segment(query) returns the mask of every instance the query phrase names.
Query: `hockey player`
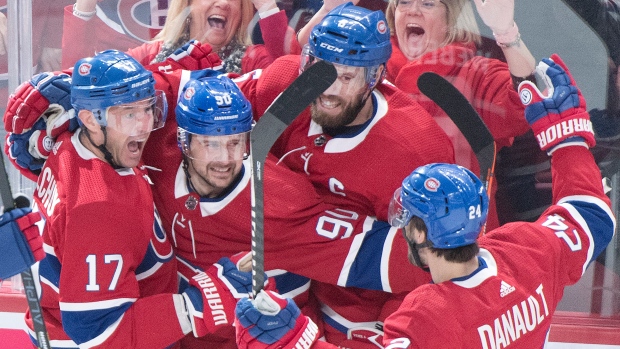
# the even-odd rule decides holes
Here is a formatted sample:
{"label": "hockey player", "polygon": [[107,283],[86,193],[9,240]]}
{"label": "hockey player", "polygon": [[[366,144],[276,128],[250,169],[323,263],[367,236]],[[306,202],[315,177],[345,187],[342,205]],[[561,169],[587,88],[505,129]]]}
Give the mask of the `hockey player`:
{"label": "hockey player", "polygon": [[[587,267],[605,248],[613,236],[616,222],[603,190],[600,172],[589,150],[595,143],[584,99],[559,56],[554,55],[538,64],[537,70],[544,75],[549,94],[544,96],[535,85],[524,81],[519,88],[521,99],[526,106],[525,115],[543,150],[552,156],[554,205],[547,209],[536,222],[514,222],[479,236],[487,216],[488,202],[482,183],[472,172],[460,166],[448,164],[431,164],[416,169],[395,192],[390,209],[390,222],[403,229],[403,234],[410,243],[410,263],[429,268],[434,283],[419,287],[409,294],[399,309],[386,319],[384,345],[388,348],[542,348],[549,332],[552,316],[566,286],[577,282]],[[262,292],[255,301],[243,300],[237,304],[237,335],[240,348],[294,347],[295,343],[314,341],[315,326],[297,312],[291,303],[272,293]],[[313,348],[333,348],[319,341]]]}
{"label": "hockey player", "polygon": [[[300,65],[299,56],[281,57],[260,73],[251,73],[239,78],[238,84],[253,106],[256,115],[261,115],[281,91],[305,68],[320,59],[335,63],[339,78],[324,93],[287,128],[272,148],[272,153],[293,171],[307,176],[325,202],[357,214],[373,216],[386,221],[389,199],[404,177],[417,167],[431,162],[454,162],[451,142],[430,115],[408,96],[383,80],[385,65],[391,54],[390,37],[383,12],[372,11],[347,3],[336,8],[313,30],[309,44],[304,50]],[[312,289],[321,302],[327,340],[345,347],[361,348],[378,346],[369,338],[378,333],[385,313],[393,311],[400,301],[388,293],[340,287],[317,282]],[[350,231],[336,226],[334,231],[317,228],[314,234],[333,240],[350,237]],[[427,273],[418,268],[412,271],[413,279],[418,286],[429,281]],[[384,309],[383,304],[395,306],[389,311]],[[341,218],[351,213],[342,213]],[[378,267],[370,276],[382,268]],[[266,241],[266,249],[271,245]]]}
{"label": "hockey player", "polygon": [[[163,231],[152,197],[150,180],[141,161],[144,145],[152,131],[163,126],[166,113],[166,105],[160,90],[156,92],[153,74],[142,67],[136,60],[121,52],[111,50],[76,62],[71,81],[71,102],[74,109],[56,117],[49,114],[43,120],[68,119],[71,113],[76,113],[81,127],[74,133],[64,132],[57,138],[50,155],[41,170],[34,196],[36,202],[46,220],[43,235],[45,256],[40,265],[43,313],[52,346],[66,348],[82,346],[101,347],[163,348],[172,345],[188,333],[200,336],[229,328],[232,322],[235,287],[251,287],[248,277],[239,274],[231,260],[222,259],[205,271],[196,271],[189,280],[190,287],[177,295],[178,286],[176,264],[170,243]],[[34,84],[27,95],[44,102],[34,89],[54,91],[54,85]],[[19,132],[18,125],[26,121],[16,115],[10,127]],[[63,77],[49,73],[43,78],[56,82]],[[32,320],[27,313],[27,323],[32,330]]]}
{"label": "hockey player", "polygon": [[[178,93],[178,103],[173,116],[161,130],[154,132],[152,140],[145,149],[144,161],[152,170],[154,200],[158,204],[160,216],[178,256],[178,266],[182,290],[198,269],[205,269],[223,257],[250,250],[251,246],[250,199],[250,184],[251,170],[249,158],[250,134],[253,122],[251,106],[233,81],[215,71],[205,71],[194,74],[197,78],[191,78]],[[230,326],[225,330],[198,338],[188,335],[182,341],[182,348],[235,348],[234,327]],[[309,279],[292,276],[296,282],[291,288],[287,288],[290,279],[276,278],[276,284],[280,285],[279,291],[293,297],[297,295],[296,288],[307,290]],[[247,296],[251,288],[235,293],[236,298]],[[249,268],[245,276],[251,280]],[[297,300],[302,307],[303,301]],[[241,258],[239,265],[244,264]],[[174,87],[165,85],[169,89]]]}

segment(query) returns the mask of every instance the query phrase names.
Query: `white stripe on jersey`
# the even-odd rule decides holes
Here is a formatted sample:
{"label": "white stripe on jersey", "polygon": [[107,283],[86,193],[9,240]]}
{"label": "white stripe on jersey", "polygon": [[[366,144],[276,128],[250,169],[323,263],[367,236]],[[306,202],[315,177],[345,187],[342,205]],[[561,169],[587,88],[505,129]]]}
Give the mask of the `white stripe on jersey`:
{"label": "white stripe on jersey", "polygon": [[138,298],[116,298],[118,299],[107,300],[92,302],[81,302],[77,303],[67,302],[59,302],[60,310],[63,311],[90,311],[95,310],[108,309],[122,306],[123,304],[130,303],[134,303]]}
{"label": "white stripe on jersey", "polygon": [[392,249],[393,242],[399,231],[399,228],[391,227],[384,243],[382,254],[380,269],[381,276],[381,280],[383,291],[388,292],[392,292],[389,277],[389,265],[390,257]]}

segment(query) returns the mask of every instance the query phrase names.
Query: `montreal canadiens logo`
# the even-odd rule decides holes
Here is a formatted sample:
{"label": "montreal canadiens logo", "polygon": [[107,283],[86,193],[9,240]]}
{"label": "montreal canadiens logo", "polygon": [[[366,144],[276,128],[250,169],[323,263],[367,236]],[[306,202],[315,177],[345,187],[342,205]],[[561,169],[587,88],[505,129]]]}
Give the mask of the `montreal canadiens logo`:
{"label": "montreal canadiens logo", "polygon": [[438,188],[440,187],[440,183],[437,179],[433,178],[427,178],[424,183],[424,188],[425,186],[426,190],[433,192],[437,192]]}
{"label": "montreal canadiens logo", "polygon": [[84,76],[89,74],[92,66],[88,63],[83,63],[78,67],[78,71],[80,75]]}
{"label": "montreal canadiens logo", "polygon": [[155,33],[162,28],[166,18],[168,7],[168,3],[173,0],[116,0],[116,13],[107,14],[109,19],[118,16],[120,21],[120,25],[126,34],[134,38],[144,42],[151,40]]}
{"label": "montreal canadiens logo", "polygon": [[532,92],[528,89],[522,89],[520,92],[520,98],[522,102],[522,104],[527,105],[528,105],[531,103],[532,99]]}
{"label": "montreal canadiens logo", "polygon": [[385,21],[381,20],[377,23],[377,29],[380,34],[384,34],[386,32],[387,28]]}
{"label": "montreal canadiens logo", "polygon": [[195,94],[195,89],[192,87],[190,87],[186,89],[184,93],[184,98],[188,100]]}

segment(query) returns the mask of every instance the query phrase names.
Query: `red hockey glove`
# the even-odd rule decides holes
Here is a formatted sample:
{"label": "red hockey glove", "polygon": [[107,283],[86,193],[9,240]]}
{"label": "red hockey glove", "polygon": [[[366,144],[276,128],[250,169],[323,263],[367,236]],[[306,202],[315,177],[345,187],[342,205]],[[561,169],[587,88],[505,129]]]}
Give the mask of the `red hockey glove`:
{"label": "red hockey glove", "polygon": [[[183,292],[195,336],[199,337],[208,334],[212,334],[223,330],[232,329],[234,318],[234,309],[238,300],[252,294],[252,279],[250,271],[240,271],[236,264],[248,253],[242,253],[229,258],[222,258],[205,271],[201,271],[182,258],[178,258],[179,262],[179,275],[191,286]],[[197,300],[197,294],[202,295],[202,305]],[[272,287],[269,282],[265,274],[266,287]]]}
{"label": "red hockey glove", "polygon": [[589,115],[586,109],[585,100],[564,63],[558,55],[554,54],[550,59],[543,59],[537,66],[537,73],[542,76],[546,87],[545,95],[532,82],[526,81],[521,82],[518,89],[521,100],[525,107],[525,116],[533,131],[538,141],[540,148],[550,154],[560,145],[579,144],[594,147],[595,140]]}
{"label": "red hockey glove", "polygon": [[[201,43],[197,40],[191,40],[175,51],[161,63],[151,64],[159,70],[175,70],[179,69],[190,70],[200,70],[204,69],[223,70],[223,65],[221,60],[217,53],[213,52],[210,45]],[[149,70],[153,70],[153,68],[149,68]]]}
{"label": "red hockey glove", "polygon": [[42,240],[36,223],[41,220],[41,215],[37,212],[31,212],[31,208],[16,208],[0,216],[0,279],[5,279],[24,271],[36,262],[44,258],[45,254],[42,247]]}
{"label": "red hockey glove", "polygon": [[54,109],[53,114],[62,114],[63,112],[72,108],[70,100],[71,77],[66,74],[58,72],[45,72],[33,76],[30,80],[23,83],[10,95],[4,117],[5,131],[20,134],[30,129],[40,117],[46,113],[51,106]]}
{"label": "red hockey glove", "polygon": [[290,299],[285,298],[272,291],[261,290],[255,300],[241,299],[237,304],[235,314],[236,341],[238,348],[243,349],[251,348],[258,349],[284,349],[309,348],[317,341],[318,328],[311,319],[303,315],[295,303]]}
{"label": "red hockey glove", "polygon": [[27,130],[22,133],[8,133],[5,144],[5,152],[13,164],[23,175],[32,180],[36,181],[42,167],[54,145],[55,138],[63,132],[68,130],[73,131],[77,126],[74,110],[64,111],[62,107],[56,105],[49,108],[46,116],[40,118]]}

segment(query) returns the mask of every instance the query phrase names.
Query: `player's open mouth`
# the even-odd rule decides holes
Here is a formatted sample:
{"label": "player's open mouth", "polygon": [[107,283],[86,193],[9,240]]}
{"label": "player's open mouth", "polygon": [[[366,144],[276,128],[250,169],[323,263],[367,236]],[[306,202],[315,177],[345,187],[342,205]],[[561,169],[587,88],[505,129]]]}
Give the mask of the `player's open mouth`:
{"label": "player's open mouth", "polygon": [[340,102],[335,98],[331,98],[322,96],[318,98],[321,106],[322,107],[326,109],[333,109],[339,106],[340,104]]}
{"label": "player's open mouth", "polygon": [[145,141],[146,140],[132,140],[134,141],[130,141],[127,146],[129,151],[132,153],[139,153],[143,148]]}
{"label": "player's open mouth", "polygon": [[222,16],[218,15],[213,15],[208,18],[208,22],[211,27],[217,29],[224,29],[227,22],[226,18]]}
{"label": "player's open mouth", "polygon": [[232,169],[230,166],[226,166],[224,167],[209,167],[210,170],[216,173],[221,174],[225,174],[233,170]]}

